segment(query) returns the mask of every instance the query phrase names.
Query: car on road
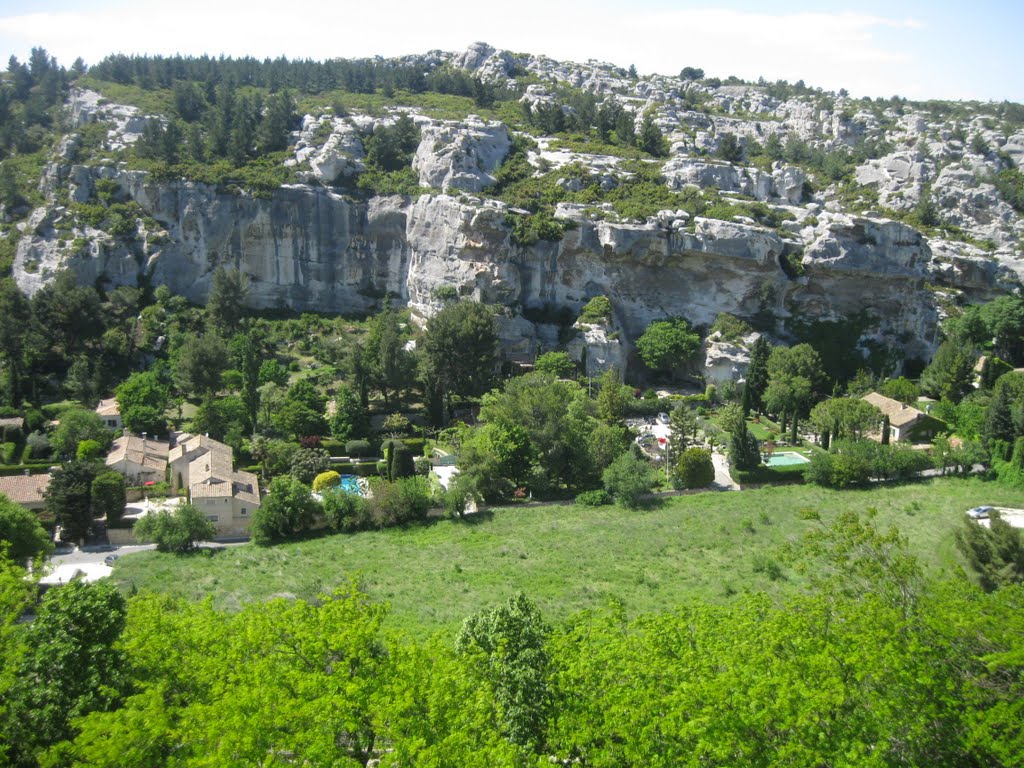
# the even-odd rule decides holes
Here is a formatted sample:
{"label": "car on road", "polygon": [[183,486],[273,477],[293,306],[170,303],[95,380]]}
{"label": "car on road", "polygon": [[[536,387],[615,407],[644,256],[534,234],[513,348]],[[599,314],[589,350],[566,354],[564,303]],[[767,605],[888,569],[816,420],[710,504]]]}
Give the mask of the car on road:
{"label": "car on road", "polygon": [[967,516],[976,520],[988,519],[994,510],[993,506],[984,505],[978,506],[971,509],[966,512]]}
{"label": "car on road", "polygon": [[113,566],[115,562],[121,557],[117,554],[109,554],[104,559],[104,563],[109,566]]}

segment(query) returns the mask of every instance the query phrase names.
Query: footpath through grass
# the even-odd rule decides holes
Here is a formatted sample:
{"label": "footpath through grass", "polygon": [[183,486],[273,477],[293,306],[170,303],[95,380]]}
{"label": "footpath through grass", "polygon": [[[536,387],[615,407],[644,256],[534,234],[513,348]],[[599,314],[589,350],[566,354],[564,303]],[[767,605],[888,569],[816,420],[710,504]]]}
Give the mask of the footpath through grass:
{"label": "footpath through grass", "polygon": [[574,505],[500,510],[463,521],[440,521],[430,525],[348,535],[336,535],[263,549],[250,545],[225,549],[212,556],[178,557],[148,551],[119,559],[112,576],[124,588],[152,589],[195,600],[211,596],[215,606],[232,611],[249,602],[287,593],[306,600],[355,578],[372,599],[390,603],[389,625],[421,638],[436,631],[453,632],[468,614],[494,606],[519,589],[538,603],[548,620],[557,621],[576,611],[620,600],[629,614],[668,610],[694,600],[725,602],[735,593],[751,590],[781,596],[801,587],[801,579],[779,556],[779,548],[788,541],[798,541],[815,523],[800,519],[800,509],[818,510],[826,524],[842,511],[877,509],[877,527],[898,526],[925,567],[932,573],[957,567],[958,557],[952,536],[966,509],[981,504],[1024,508],[1024,493],[974,479],[951,479],[864,490],[833,491],[812,486],[791,486],[739,492],[699,494],[668,499],[656,508],[631,512],[617,507],[585,508]]}

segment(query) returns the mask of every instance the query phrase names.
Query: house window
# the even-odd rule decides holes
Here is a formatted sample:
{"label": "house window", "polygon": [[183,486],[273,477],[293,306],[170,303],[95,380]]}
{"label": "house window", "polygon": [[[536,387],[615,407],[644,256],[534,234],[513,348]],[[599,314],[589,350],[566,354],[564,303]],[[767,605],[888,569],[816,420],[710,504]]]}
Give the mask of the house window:
{"label": "house window", "polygon": [[241,508],[240,511],[240,516],[247,516],[247,509],[245,508]]}
{"label": "house window", "polygon": [[218,522],[218,516],[214,515],[209,515],[205,518],[210,522]]}

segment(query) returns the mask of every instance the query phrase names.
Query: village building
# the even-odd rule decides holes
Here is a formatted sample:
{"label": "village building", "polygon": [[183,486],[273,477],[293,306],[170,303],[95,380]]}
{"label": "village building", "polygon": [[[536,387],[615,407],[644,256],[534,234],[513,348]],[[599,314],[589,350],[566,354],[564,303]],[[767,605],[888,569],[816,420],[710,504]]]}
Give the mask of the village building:
{"label": "village building", "polygon": [[185,493],[190,503],[203,511],[209,521],[215,525],[218,537],[247,536],[252,515],[261,503],[258,479],[254,473],[233,470],[233,452],[230,447],[203,435],[190,436],[182,435],[168,453],[172,492]]}
{"label": "village building", "polygon": [[101,401],[94,411],[101,417],[105,426],[111,429],[120,430],[123,428],[123,423],[118,402],[116,398],[101,399]]}
{"label": "village building", "polygon": [[[889,419],[890,437],[891,442],[929,442],[934,436],[940,424],[938,420],[919,410],[903,403],[875,392],[871,392],[861,398],[879,409]],[[878,429],[867,435],[873,439],[881,441],[882,429],[881,423]]]}
{"label": "village building", "polygon": [[36,474],[34,475],[17,475],[5,477],[0,477],[0,494],[5,496],[13,502],[33,511],[43,510],[45,502],[44,493],[50,482],[50,474]]}
{"label": "village building", "polygon": [[114,441],[113,446],[106,459],[106,465],[124,476],[128,485],[140,486],[149,483],[165,481],[168,461],[169,446],[168,442],[130,435],[124,435]]}

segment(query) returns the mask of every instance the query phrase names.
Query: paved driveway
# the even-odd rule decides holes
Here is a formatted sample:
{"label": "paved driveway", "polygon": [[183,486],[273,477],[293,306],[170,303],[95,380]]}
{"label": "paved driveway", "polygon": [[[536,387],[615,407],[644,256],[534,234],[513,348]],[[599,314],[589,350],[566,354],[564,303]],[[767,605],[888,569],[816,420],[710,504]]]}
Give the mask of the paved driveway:
{"label": "paved driveway", "polygon": [[730,474],[728,460],[725,454],[713,450],[712,456],[715,472],[715,479],[711,487],[720,490],[740,490],[740,486],[733,481]]}

